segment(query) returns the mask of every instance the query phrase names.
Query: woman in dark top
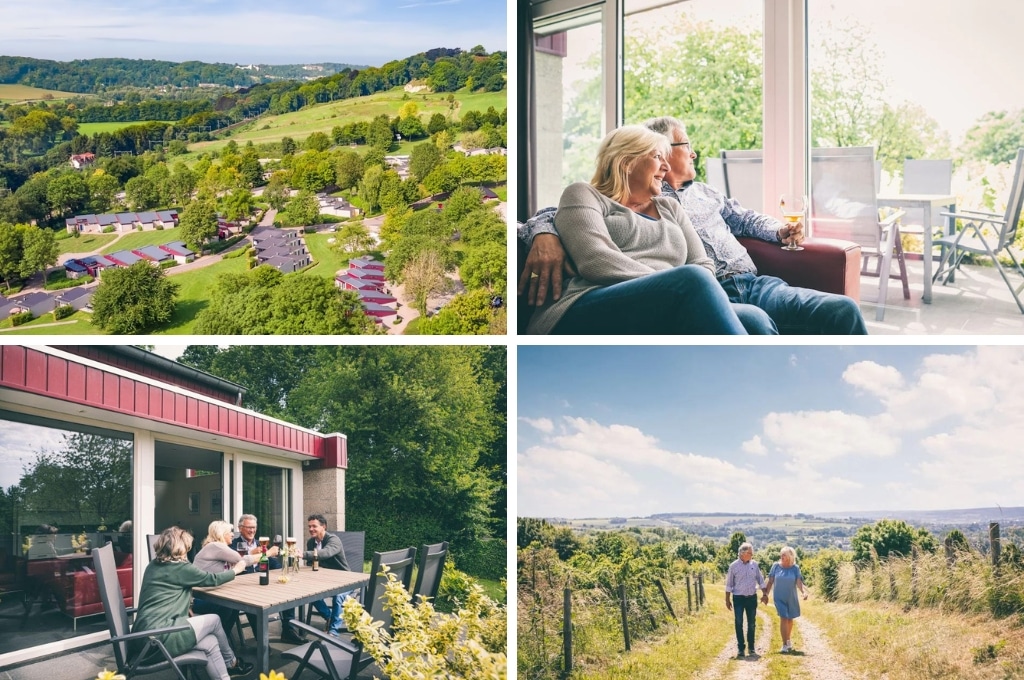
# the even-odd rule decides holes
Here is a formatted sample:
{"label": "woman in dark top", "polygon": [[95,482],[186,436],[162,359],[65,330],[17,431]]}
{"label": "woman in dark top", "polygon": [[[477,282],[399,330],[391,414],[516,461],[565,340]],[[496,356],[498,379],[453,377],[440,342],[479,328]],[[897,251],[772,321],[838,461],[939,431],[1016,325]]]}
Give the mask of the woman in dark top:
{"label": "woman in dark top", "polygon": [[[234,579],[245,567],[244,561],[240,561],[230,570],[215,574],[204,572],[188,562],[187,556],[192,546],[192,535],[176,526],[163,531],[155,544],[156,557],[147,568],[144,575],[133,633],[189,623],[189,629],[163,635],[161,640],[171,655],[176,656],[193,649],[199,649],[207,655],[207,672],[212,680],[225,680],[249,674],[254,666],[236,658],[231,649],[220,620],[214,613],[189,618],[188,613],[192,587],[218,586]],[[137,639],[130,647],[130,655],[138,654],[145,642]]]}

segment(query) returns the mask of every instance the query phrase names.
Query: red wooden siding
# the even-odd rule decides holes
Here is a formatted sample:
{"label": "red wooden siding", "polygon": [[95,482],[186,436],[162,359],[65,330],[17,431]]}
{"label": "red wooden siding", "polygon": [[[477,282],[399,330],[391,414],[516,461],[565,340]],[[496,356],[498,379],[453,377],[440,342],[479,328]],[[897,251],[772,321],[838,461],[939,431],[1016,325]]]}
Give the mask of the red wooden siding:
{"label": "red wooden siding", "polygon": [[19,346],[3,346],[0,352],[0,387],[36,394],[60,400],[131,415],[250,442],[273,446],[282,450],[323,458],[328,467],[347,466],[347,456],[344,437],[314,434],[286,424],[273,421],[254,413],[241,413],[228,407],[195,398],[111,372],[47,354],[36,349]]}

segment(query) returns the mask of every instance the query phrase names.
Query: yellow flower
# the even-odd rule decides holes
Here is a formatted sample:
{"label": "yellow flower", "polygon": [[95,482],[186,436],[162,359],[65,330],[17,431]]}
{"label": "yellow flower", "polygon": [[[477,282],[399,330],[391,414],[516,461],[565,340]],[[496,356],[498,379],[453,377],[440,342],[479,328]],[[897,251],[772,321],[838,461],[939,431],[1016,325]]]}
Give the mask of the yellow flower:
{"label": "yellow flower", "polygon": [[269,676],[265,674],[261,673],[260,676],[260,680],[287,680],[283,674],[273,670],[271,670]]}
{"label": "yellow flower", "polygon": [[99,673],[96,680],[125,680],[125,675],[118,674],[114,671],[109,671],[105,669]]}

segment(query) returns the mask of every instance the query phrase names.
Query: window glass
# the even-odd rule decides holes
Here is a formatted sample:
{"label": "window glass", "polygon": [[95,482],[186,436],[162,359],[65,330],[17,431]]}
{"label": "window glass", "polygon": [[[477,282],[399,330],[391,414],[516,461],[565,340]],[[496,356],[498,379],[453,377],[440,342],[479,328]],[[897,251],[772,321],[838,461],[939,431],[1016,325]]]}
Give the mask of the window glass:
{"label": "window glass", "polygon": [[132,552],[133,442],[131,435],[17,414],[0,411],[0,607],[0,666],[4,654],[107,629],[90,551],[113,542],[119,577],[132,584],[134,563]]}

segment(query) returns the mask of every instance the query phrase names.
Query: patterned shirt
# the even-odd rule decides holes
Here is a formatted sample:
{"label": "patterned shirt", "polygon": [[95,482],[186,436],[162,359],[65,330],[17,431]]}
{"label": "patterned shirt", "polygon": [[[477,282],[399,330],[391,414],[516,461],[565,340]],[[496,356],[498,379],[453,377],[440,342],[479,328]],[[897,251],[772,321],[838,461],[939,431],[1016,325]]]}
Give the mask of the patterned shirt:
{"label": "patterned shirt", "polygon": [[[721,193],[707,184],[694,182],[677,191],[664,181],[661,193],[677,198],[703,242],[706,253],[714,261],[717,278],[722,279],[736,274],[749,273],[757,274],[756,267],[745,249],[736,237],[747,236],[770,242],[780,242],[777,231],[783,226],[781,222],[769,216],[745,209],[734,199],[727,198]],[[553,225],[556,208],[544,208],[518,228],[518,238],[529,247],[536,235],[542,233],[558,234]]]}
{"label": "patterned shirt", "polygon": [[761,587],[762,591],[766,588],[766,583],[757,562],[752,559],[746,563],[738,559],[730,564],[727,575],[725,591],[739,596],[749,596],[756,595],[757,587]]}

